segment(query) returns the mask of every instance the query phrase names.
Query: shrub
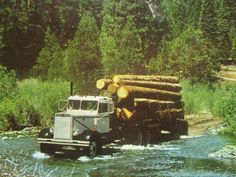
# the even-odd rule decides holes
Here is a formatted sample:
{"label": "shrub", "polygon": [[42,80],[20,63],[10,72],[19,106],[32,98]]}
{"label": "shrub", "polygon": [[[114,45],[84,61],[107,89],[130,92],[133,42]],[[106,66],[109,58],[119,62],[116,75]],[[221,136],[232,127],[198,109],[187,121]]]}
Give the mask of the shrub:
{"label": "shrub", "polygon": [[6,67],[4,67],[0,65],[0,100],[1,100],[5,97],[11,96],[14,95],[17,89],[16,75],[15,71],[12,70],[8,71],[7,71]]}
{"label": "shrub", "polygon": [[201,84],[191,85],[190,82],[186,81],[186,80],[181,83],[182,87],[182,92],[183,100],[185,104],[185,113],[188,114],[196,114],[202,112],[209,112],[213,114],[213,115],[221,118],[232,128],[236,128],[236,89],[235,85],[229,84],[222,84],[224,85],[217,84],[209,86],[207,85]]}
{"label": "shrub", "polygon": [[22,127],[22,125],[27,126],[31,125],[34,126],[42,125],[43,126],[51,126],[53,122],[54,115],[57,110],[58,101],[61,99],[66,99],[69,94],[69,83],[62,81],[48,81],[44,82],[34,79],[28,79],[22,81],[18,83],[18,90],[17,94],[13,97],[4,99],[0,101],[0,129],[3,130],[10,130],[8,129],[16,130]]}

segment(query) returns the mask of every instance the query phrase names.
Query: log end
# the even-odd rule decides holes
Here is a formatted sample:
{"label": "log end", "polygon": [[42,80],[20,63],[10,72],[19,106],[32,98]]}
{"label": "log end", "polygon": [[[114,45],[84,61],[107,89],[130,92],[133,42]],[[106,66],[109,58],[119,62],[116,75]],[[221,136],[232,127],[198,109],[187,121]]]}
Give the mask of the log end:
{"label": "log end", "polygon": [[129,90],[124,86],[122,86],[118,88],[117,92],[117,96],[122,99],[123,99],[127,98],[129,94]]}
{"label": "log end", "polygon": [[105,81],[102,79],[98,80],[97,79],[96,86],[98,89],[103,89],[105,86]]}
{"label": "log end", "polygon": [[119,75],[115,75],[113,78],[113,82],[118,84],[119,83],[121,79],[120,79]]}

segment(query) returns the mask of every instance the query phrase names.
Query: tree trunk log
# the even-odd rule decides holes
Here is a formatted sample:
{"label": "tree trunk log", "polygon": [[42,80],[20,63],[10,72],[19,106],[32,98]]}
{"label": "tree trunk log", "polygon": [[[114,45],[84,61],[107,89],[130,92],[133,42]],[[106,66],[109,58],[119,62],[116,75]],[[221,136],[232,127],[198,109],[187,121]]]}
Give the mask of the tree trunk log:
{"label": "tree trunk log", "polygon": [[146,88],[144,87],[126,86],[122,86],[118,88],[117,92],[117,96],[122,99],[129,98],[127,97],[140,98],[146,98],[159,100],[168,101],[179,101],[181,100],[181,96],[179,93],[167,91],[155,89]]}
{"label": "tree trunk log", "polygon": [[177,92],[181,91],[181,86],[179,84],[173,83],[158,82],[154,81],[145,81],[129,80],[120,80],[119,84],[122,85],[139,86],[143,87],[152,88],[163,90]]}
{"label": "tree trunk log", "polygon": [[109,83],[108,89],[107,87],[108,92],[112,94],[116,94],[117,90],[118,89],[120,85],[115,83],[111,83],[110,85]]}
{"label": "tree trunk log", "polygon": [[136,98],[135,97],[134,102],[136,109],[143,109],[141,108],[145,109],[156,110],[173,109],[178,109],[183,108],[183,106],[182,102],[165,101],[156,100],[150,99],[140,98]]}
{"label": "tree trunk log", "polygon": [[164,76],[148,75],[115,75],[113,78],[113,82],[118,83],[122,80],[135,80],[150,81],[165,82],[174,83],[178,83],[179,81],[180,80],[176,77],[172,76]]}
{"label": "tree trunk log", "polygon": [[110,83],[111,85],[112,81],[113,80],[107,79],[99,79],[98,81],[97,79],[96,86],[98,89],[107,89]]}

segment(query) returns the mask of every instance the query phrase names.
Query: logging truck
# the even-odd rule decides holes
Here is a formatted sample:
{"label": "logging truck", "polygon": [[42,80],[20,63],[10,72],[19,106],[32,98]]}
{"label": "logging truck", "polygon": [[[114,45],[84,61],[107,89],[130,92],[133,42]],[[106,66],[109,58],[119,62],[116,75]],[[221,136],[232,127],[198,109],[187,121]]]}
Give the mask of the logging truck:
{"label": "logging truck", "polygon": [[184,119],[184,112],[180,92],[181,88],[178,82],[178,78],[169,76],[124,75],[116,75],[113,80],[107,79],[102,79],[98,80],[96,85],[99,90],[103,92],[102,96],[82,96],[73,94],[73,84],[71,84],[71,94],[66,103],[65,109],[61,112],[55,114],[54,125],[52,128],[46,128],[40,131],[37,141],[40,145],[40,151],[47,154],[52,155],[58,152],[65,151],[85,151],[91,158],[102,152],[102,146],[117,141],[138,145],[148,145],[151,140],[160,138],[162,133],[164,132],[176,137],[187,134],[188,130],[188,123]]}

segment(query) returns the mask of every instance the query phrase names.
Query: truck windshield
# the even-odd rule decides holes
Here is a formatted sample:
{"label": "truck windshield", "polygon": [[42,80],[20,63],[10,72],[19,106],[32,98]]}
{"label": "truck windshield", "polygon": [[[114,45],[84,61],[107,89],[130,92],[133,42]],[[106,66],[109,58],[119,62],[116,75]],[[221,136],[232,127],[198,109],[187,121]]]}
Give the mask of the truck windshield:
{"label": "truck windshield", "polygon": [[97,110],[98,102],[96,101],[89,101],[85,100],[87,101],[82,101],[81,106],[81,110]]}
{"label": "truck windshield", "polygon": [[68,109],[73,110],[71,109],[79,110],[80,108],[80,102],[82,101],[78,100],[69,100],[68,103]]}

